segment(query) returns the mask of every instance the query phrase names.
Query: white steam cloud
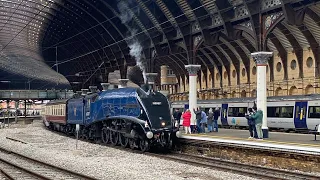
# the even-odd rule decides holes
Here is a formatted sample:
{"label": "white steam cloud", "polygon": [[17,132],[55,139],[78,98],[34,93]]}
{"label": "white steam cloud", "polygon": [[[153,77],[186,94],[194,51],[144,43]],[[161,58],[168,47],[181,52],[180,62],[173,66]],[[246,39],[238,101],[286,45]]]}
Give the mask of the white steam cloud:
{"label": "white steam cloud", "polygon": [[[142,51],[143,49],[140,43],[136,37],[135,37],[137,30],[129,27],[130,34],[131,34],[128,41],[128,45],[130,49],[130,55],[135,58],[137,66],[139,67],[142,72],[144,80],[145,84],[147,80],[146,75],[145,65],[143,61],[142,60]],[[130,11],[128,7],[128,2],[130,5],[131,1],[130,0],[126,2],[122,1],[117,4],[117,6],[120,12],[119,17],[123,25],[131,21],[133,17],[133,15],[132,11]],[[138,12],[140,11],[138,7]]]}

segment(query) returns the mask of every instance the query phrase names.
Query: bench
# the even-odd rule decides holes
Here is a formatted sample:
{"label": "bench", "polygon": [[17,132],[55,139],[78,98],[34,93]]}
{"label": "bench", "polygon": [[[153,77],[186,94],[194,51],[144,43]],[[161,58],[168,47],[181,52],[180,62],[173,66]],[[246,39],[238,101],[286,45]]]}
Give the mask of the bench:
{"label": "bench", "polygon": [[310,130],[309,132],[310,134],[314,134],[315,136],[314,140],[316,141],[317,139],[316,138],[317,134],[320,134],[320,124],[319,124],[317,125],[316,125],[314,130]]}

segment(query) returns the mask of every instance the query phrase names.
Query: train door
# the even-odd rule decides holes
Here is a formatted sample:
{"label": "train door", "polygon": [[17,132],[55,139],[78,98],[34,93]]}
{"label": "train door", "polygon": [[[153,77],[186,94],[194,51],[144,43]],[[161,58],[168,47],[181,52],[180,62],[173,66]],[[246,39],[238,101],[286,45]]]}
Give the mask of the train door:
{"label": "train door", "polygon": [[228,126],[227,116],[228,104],[222,104],[221,111],[221,124],[225,126]]}
{"label": "train door", "polygon": [[305,101],[301,101],[303,102],[296,102],[295,105],[294,123],[296,129],[307,129],[306,117],[307,109],[307,102]]}

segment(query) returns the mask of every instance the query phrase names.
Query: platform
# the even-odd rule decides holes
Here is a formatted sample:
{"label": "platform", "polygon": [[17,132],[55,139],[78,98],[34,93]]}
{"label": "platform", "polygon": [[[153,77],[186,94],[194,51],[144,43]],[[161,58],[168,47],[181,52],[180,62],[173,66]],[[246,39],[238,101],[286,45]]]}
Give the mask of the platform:
{"label": "platform", "polygon": [[269,132],[269,138],[264,140],[248,139],[249,135],[249,130],[230,129],[226,129],[220,128],[218,132],[205,133],[197,134],[189,134],[187,135],[183,133],[182,138],[189,139],[210,141],[218,143],[228,144],[232,145],[252,147],[257,148],[277,150],[284,151],[297,152],[307,154],[320,154],[320,135],[318,136],[319,140],[314,142],[314,135],[310,134],[287,133],[277,132]]}

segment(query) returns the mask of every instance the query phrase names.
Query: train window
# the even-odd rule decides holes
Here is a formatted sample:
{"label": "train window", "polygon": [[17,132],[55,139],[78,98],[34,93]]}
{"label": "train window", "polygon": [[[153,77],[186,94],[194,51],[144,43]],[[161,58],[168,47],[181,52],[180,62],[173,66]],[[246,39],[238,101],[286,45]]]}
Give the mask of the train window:
{"label": "train window", "polygon": [[245,117],[245,113],[247,112],[247,107],[229,107],[228,112],[228,116],[231,117]]}
{"label": "train window", "polygon": [[293,118],[293,108],[295,107],[291,106],[285,106],[283,107],[267,107],[267,117],[271,117],[288,118]]}
{"label": "train window", "polygon": [[320,106],[309,106],[308,117],[309,118],[320,118]]}

